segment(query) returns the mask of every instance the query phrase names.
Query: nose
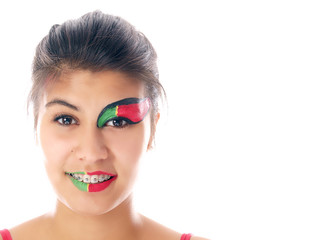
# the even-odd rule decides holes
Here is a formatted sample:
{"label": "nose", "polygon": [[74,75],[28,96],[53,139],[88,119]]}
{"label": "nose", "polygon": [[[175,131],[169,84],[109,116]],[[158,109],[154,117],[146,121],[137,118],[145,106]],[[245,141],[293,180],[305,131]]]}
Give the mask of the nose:
{"label": "nose", "polygon": [[79,138],[78,143],[74,151],[78,160],[82,160],[84,161],[93,163],[99,161],[104,160],[108,158],[108,151],[101,130],[95,126],[93,127],[89,127],[80,133],[79,132],[78,140]]}

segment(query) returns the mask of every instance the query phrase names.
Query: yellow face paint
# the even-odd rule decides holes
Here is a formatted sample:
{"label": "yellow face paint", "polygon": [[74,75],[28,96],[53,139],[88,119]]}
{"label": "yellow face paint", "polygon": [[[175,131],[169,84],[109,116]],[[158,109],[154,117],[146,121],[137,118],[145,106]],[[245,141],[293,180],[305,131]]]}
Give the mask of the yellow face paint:
{"label": "yellow face paint", "polygon": [[121,100],[108,105],[103,109],[99,115],[97,122],[97,126],[100,128],[104,126],[108,121],[113,120],[124,120],[130,124],[135,124],[141,122],[144,118],[148,112],[151,105],[151,100],[148,98],[141,99],[137,98],[128,98]]}
{"label": "yellow face paint", "polygon": [[[72,182],[80,191],[89,192],[98,192],[103,190],[107,188],[112,182],[116,180],[117,176],[118,175],[116,175],[101,171],[97,171],[93,172],[66,172],[66,173],[70,178]],[[89,183],[92,182],[92,178],[93,178],[97,179],[95,183]],[[98,182],[98,178],[99,176],[99,180]]]}

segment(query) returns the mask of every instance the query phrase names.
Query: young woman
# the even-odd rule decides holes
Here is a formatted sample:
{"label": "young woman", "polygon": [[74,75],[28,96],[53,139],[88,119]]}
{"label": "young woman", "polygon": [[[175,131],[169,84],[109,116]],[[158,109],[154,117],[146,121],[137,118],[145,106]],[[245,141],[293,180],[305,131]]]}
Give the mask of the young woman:
{"label": "young woman", "polygon": [[197,240],[201,238],[173,231],[137,213],[132,206],[132,189],[138,173],[140,159],[152,146],[157,122],[159,118],[158,103],[164,92],[159,80],[156,62],[156,54],[152,46],[145,36],[123,19],[96,11],[85,15],[79,19],[65,22],[61,25],[54,25],[47,36],[38,45],[33,65],[33,85],[28,99],[33,106],[37,140],[42,149],[46,170],[57,196],[56,210],[11,229],[1,231],[0,239],[24,240],[29,239],[58,239],[131,240],[138,239],[169,240],[188,239]]}

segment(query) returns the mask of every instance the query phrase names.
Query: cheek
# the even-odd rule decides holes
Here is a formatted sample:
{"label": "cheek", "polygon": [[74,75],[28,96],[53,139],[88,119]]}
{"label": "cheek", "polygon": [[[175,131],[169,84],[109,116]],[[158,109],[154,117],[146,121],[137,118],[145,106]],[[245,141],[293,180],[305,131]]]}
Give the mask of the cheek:
{"label": "cheek", "polygon": [[45,166],[47,170],[49,177],[52,178],[56,175],[57,176],[63,174],[63,167],[71,152],[71,146],[70,142],[71,140],[69,136],[63,135],[59,135],[54,129],[43,126],[40,130],[39,135],[39,142],[41,147],[44,160]]}
{"label": "cheek", "polygon": [[124,131],[109,135],[107,142],[109,142],[109,148],[112,152],[115,157],[115,161],[114,164],[118,173],[129,178],[135,178],[139,168],[140,159],[141,159],[147,150],[150,133],[148,126],[142,121],[140,124],[129,127],[131,129],[124,129]]}

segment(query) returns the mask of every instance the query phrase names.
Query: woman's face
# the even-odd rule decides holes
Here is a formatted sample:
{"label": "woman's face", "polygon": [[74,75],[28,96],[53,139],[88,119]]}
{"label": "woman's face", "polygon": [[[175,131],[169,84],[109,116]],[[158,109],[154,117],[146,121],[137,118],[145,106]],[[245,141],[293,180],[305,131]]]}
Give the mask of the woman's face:
{"label": "woman's face", "polygon": [[150,125],[150,111],[146,114],[141,122],[134,124],[128,124],[128,121],[119,120],[113,121],[107,119],[103,127],[97,127],[98,116],[107,105],[128,98],[142,99],[146,97],[143,84],[139,81],[128,78],[125,74],[108,71],[95,73],[80,70],[63,75],[51,85],[47,87],[41,103],[38,122],[37,135],[44,156],[47,173],[60,202],[77,212],[87,214],[101,214],[109,211],[116,207],[130,196],[137,174],[140,160],[151,144]]}

